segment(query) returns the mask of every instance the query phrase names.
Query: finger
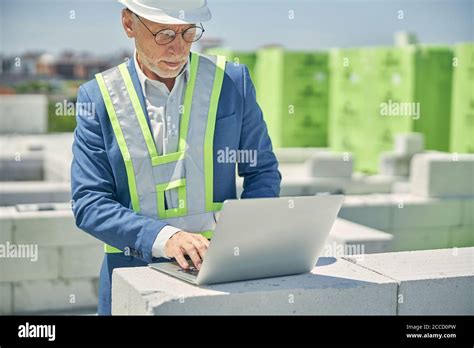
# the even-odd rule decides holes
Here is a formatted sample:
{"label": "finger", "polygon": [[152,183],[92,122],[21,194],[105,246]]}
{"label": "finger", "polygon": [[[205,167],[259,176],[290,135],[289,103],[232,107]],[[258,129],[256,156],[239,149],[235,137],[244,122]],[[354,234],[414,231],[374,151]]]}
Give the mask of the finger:
{"label": "finger", "polygon": [[210,243],[209,240],[200,234],[194,234],[193,236],[198,240],[206,245],[206,248],[208,248]]}
{"label": "finger", "polygon": [[200,240],[196,238],[192,240],[192,244],[194,245],[197,250],[199,254],[201,259],[203,260],[207,250],[207,245],[205,244]]}
{"label": "finger", "polygon": [[191,259],[195,267],[199,269],[200,268],[201,260],[198,252],[195,246],[189,241],[187,241],[182,247],[184,248],[185,252]]}
{"label": "finger", "polygon": [[184,269],[188,269],[189,267],[189,265],[185,258],[183,253],[181,249],[177,249],[174,256],[180,267]]}

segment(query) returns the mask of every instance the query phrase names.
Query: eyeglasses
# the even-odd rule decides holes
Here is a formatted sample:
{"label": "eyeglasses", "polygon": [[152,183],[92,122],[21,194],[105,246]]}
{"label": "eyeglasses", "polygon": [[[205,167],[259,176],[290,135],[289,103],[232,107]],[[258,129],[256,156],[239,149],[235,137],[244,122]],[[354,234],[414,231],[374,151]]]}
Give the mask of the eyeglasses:
{"label": "eyeglasses", "polygon": [[177,32],[172,29],[168,28],[163,29],[155,33],[153,33],[138,15],[134,14],[150,33],[154,36],[155,42],[159,45],[165,45],[170,43],[176,38],[177,34],[181,34],[184,41],[190,43],[197,41],[201,38],[205,30],[201,24],[198,26],[192,26],[188,28],[181,32]]}

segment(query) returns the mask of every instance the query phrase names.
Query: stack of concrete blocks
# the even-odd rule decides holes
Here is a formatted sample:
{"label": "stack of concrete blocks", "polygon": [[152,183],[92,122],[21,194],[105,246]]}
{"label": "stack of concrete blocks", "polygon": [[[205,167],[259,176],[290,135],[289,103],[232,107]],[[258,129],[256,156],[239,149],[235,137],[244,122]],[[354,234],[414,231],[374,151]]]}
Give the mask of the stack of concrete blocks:
{"label": "stack of concrete blocks", "polygon": [[362,257],[366,254],[368,254],[388,252],[392,250],[392,243],[393,237],[391,234],[346,220],[337,218],[332,228],[325,245],[323,256],[328,257],[357,256]]}
{"label": "stack of concrete blocks", "polygon": [[379,174],[383,175],[399,177],[407,177],[410,173],[410,162],[412,158],[416,153],[421,153],[424,149],[424,137],[422,133],[401,133],[395,135],[395,146],[394,151],[382,153],[380,157],[379,170]]}
{"label": "stack of concrete blocks", "polygon": [[44,160],[42,152],[6,153],[2,150],[0,157],[0,181],[4,182],[7,181],[39,181],[44,180]]}
{"label": "stack of concrete blocks", "polygon": [[394,185],[398,183],[403,183],[408,181],[408,179],[404,177],[399,177],[383,175],[368,175],[361,173],[354,173],[350,185],[345,189],[344,193],[349,195],[381,193],[388,193],[392,192]]}
{"label": "stack of concrete blocks", "polygon": [[70,202],[71,198],[71,186],[69,182],[58,182],[36,181],[28,181],[18,182],[12,181],[10,182],[0,182],[0,206],[13,206],[18,204],[39,203],[51,203]]}
{"label": "stack of concrete blocks", "polygon": [[410,181],[410,194],[385,194],[358,196],[346,196],[345,201],[339,215],[340,217],[390,233],[394,236],[393,246],[395,250],[411,250],[474,246],[474,155],[461,155],[445,153],[419,153],[412,158]]}
{"label": "stack of concrete blocks", "polygon": [[309,273],[297,275],[202,286],[194,286],[147,267],[115,269],[112,278],[112,314],[117,315],[474,315],[472,291],[474,283],[474,270],[473,266],[474,248],[451,249],[366,255],[362,258],[354,257],[320,257],[314,269]]}
{"label": "stack of concrete blocks", "polygon": [[70,182],[70,169],[72,158],[72,151],[73,133],[60,133],[62,134],[40,135],[7,135],[0,137],[1,158],[0,177],[0,181],[17,181],[21,180],[34,181],[41,181],[66,182]]}
{"label": "stack of concrete blocks", "polygon": [[[381,175],[367,175],[360,173],[353,173],[354,159],[351,153],[337,153],[333,152],[327,148],[276,148],[274,151],[279,163],[279,170],[282,174],[282,178],[280,196],[303,196],[314,195],[321,192],[326,192],[350,194],[391,193],[393,186],[397,183],[407,183],[408,177]],[[237,193],[239,197],[243,190],[243,179],[236,175],[237,181]]]}
{"label": "stack of concrete blocks", "polygon": [[339,217],[392,234],[394,238],[392,246],[394,251],[400,251],[469,246],[474,245],[474,231],[472,221],[472,199],[449,199],[429,198],[408,194],[373,194],[371,195],[362,195],[346,196]]}
{"label": "stack of concrete blocks", "polygon": [[428,153],[426,154],[417,154],[412,160],[412,171],[410,179],[411,191],[413,195],[429,199],[436,199],[441,200],[447,204],[459,205],[459,214],[453,214],[453,216],[460,216],[460,222],[456,225],[450,225],[451,238],[450,243],[454,246],[474,246],[474,154],[440,153]]}
{"label": "stack of concrete blocks", "polygon": [[42,134],[47,132],[48,124],[48,101],[46,95],[0,95],[0,113],[1,117],[0,128],[0,134],[18,133],[35,134]]}
{"label": "stack of concrete blocks", "polygon": [[[0,247],[4,251],[0,265],[0,314],[25,313],[53,313],[58,312],[77,313],[85,310],[91,313],[95,312],[98,299],[98,277],[103,256],[103,244],[76,227],[71,210],[63,205],[55,204],[52,211],[35,211],[34,206],[0,207]],[[29,254],[25,254],[20,258],[13,255],[10,251],[19,249],[29,250]],[[38,253],[35,258],[35,247]]]}

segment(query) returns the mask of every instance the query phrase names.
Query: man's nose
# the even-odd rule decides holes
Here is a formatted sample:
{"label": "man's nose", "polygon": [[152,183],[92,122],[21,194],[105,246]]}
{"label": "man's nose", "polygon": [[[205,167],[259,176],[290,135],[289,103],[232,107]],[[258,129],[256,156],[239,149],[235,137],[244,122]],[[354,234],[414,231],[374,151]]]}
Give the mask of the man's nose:
{"label": "man's nose", "polygon": [[185,49],[184,50],[186,43],[184,40],[181,34],[177,34],[175,38],[172,42],[168,44],[168,50],[176,55],[180,56],[184,53]]}

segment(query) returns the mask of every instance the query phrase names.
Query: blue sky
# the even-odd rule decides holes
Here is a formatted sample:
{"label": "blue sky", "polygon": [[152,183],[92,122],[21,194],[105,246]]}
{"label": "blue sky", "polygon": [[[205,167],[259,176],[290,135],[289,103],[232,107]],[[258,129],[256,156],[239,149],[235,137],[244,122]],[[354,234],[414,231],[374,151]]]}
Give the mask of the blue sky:
{"label": "blue sky", "polygon": [[[281,44],[290,49],[310,50],[337,47],[392,45],[394,31],[406,30],[415,32],[422,43],[447,44],[463,41],[474,41],[473,20],[474,16],[474,0],[468,0],[364,0],[229,0],[207,0],[213,14],[213,19],[205,25],[207,37],[224,39],[226,46],[240,50],[253,50],[265,44]],[[132,42],[124,35],[120,22],[120,11],[122,6],[114,0],[0,0],[0,44],[2,53],[13,54],[34,50],[46,50],[54,53],[67,49],[104,54],[112,53],[124,48],[132,48]],[[294,11],[294,19],[288,19],[289,11]],[[401,9],[404,19],[397,19]],[[71,10],[75,15],[75,19],[70,19]]]}

